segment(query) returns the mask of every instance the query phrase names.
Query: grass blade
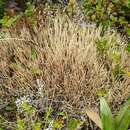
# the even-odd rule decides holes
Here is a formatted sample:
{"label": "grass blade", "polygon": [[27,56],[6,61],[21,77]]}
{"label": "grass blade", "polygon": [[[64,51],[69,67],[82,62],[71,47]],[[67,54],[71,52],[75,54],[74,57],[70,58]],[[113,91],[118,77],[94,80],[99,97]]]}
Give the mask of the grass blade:
{"label": "grass blade", "polygon": [[115,130],[115,125],[113,117],[110,109],[107,103],[104,98],[101,98],[100,101],[100,110],[101,116],[102,126],[102,130]]}
{"label": "grass blade", "polygon": [[130,124],[130,98],[124,105],[122,109],[121,109],[116,117],[116,128],[119,130],[128,130],[128,128]]}
{"label": "grass blade", "polygon": [[101,120],[99,116],[94,110],[87,108],[86,111],[87,116],[101,129],[102,127],[101,128],[102,124],[101,126]]}

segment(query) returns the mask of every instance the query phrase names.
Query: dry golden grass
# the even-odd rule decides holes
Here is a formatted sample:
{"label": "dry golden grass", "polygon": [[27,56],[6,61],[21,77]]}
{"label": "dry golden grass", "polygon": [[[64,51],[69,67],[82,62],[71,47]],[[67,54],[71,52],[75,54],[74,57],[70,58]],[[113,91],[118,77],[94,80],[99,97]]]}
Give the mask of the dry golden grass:
{"label": "dry golden grass", "polygon": [[[70,107],[79,109],[84,108],[89,106],[96,107],[99,95],[105,95],[109,102],[113,103],[113,108],[117,103],[119,104],[123,102],[129,96],[130,92],[130,81],[129,76],[124,74],[122,80],[118,80],[115,78],[113,73],[115,68],[118,63],[125,69],[129,67],[128,64],[128,55],[125,49],[125,42],[120,35],[114,32],[110,31],[106,32],[102,37],[101,32],[101,28],[89,27],[85,28],[78,25],[67,18],[67,17],[58,16],[53,19],[49,20],[48,24],[43,30],[38,32],[35,30],[35,35],[31,36],[26,29],[22,30],[19,36],[15,34],[9,37],[4,39],[0,39],[0,75],[6,78],[3,80],[3,86],[9,89],[9,93],[11,94],[15,93],[19,95],[22,94],[30,93],[36,94],[37,88],[36,80],[39,79],[44,82],[44,86],[45,94],[51,102],[55,103],[56,107],[60,107],[65,109]],[[97,40],[101,41],[100,40],[104,38],[107,39],[107,43],[109,46],[103,55],[100,51],[100,48],[97,48],[98,44]],[[119,62],[112,57],[113,52],[119,52],[120,56]]]}

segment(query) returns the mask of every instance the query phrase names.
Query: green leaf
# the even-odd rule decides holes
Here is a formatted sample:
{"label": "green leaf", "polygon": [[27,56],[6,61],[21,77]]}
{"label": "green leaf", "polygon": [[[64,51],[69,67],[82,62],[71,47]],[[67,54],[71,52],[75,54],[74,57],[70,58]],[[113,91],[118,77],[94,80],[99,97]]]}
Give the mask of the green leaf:
{"label": "green leaf", "polygon": [[123,67],[119,64],[117,64],[113,70],[113,74],[115,78],[117,81],[121,81],[123,78],[124,74]]}
{"label": "green leaf", "polygon": [[108,40],[107,38],[102,38],[100,39],[99,39],[96,41],[98,50],[102,52],[107,51],[109,49]]}
{"label": "green leaf", "polygon": [[32,48],[31,53],[31,59],[34,60],[37,58],[37,53],[38,53],[36,49],[34,48]]}
{"label": "green leaf", "polygon": [[14,110],[14,107],[12,106],[8,106],[4,109],[7,111],[9,111],[9,112]]}
{"label": "green leaf", "polygon": [[104,98],[101,98],[100,101],[100,111],[101,115],[102,127],[103,130],[115,130],[115,125],[113,117],[110,109],[107,103]]}
{"label": "green leaf", "polygon": [[112,16],[110,17],[113,22],[116,22],[118,20],[117,17]]}
{"label": "green leaf", "polygon": [[17,20],[19,19],[21,15],[16,15],[12,17],[11,17],[7,15],[6,14],[3,18],[3,19],[0,20],[0,24],[1,23],[3,27],[8,27],[16,25]]}
{"label": "green leaf", "polygon": [[58,116],[63,116],[63,117],[68,115],[64,112],[60,112],[59,111]]}
{"label": "green leaf", "polygon": [[98,90],[96,94],[98,95],[96,96],[102,97],[106,96],[108,94],[108,90],[104,89],[106,88],[101,88],[103,89]]}
{"label": "green leaf", "polygon": [[78,126],[79,126],[83,123],[82,122],[76,119],[71,119],[68,124],[68,130],[77,130]]}
{"label": "green leaf", "polygon": [[25,121],[21,119],[18,119],[17,122],[17,130],[25,130],[26,129],[25,126],[26,128]]}
{"label": "green leaf", "polygon": [[34,68],[33,66],[31,71],[34,76],[39,75],[42,73],[42,72],[39,67],[34,66]]}
{"label": "green leaf", "polygon": [[111,57],[112,61],[116,63],[120,63],[121,59],[121,53],[118,51],[113,51],[111,55]]}
{"label": "green leaf", "polygon": [[52,114],[53,112],[53,111],[52,107],[49,107],[47,112],[46,110],[45,117],[46,122]]}
{"label": "green leaf", "polygon": [[39,122],[36,122],[34,125],[34,130],[41,130],[41,125],[43,125]]}
{"label": "green leaf", "polygon": [[128,28],[126,29],[127,35],[129,35],[130,37],[130,28]]}
{"label": "green leaf", "polygon": [[26,114],[33,115],[36,111],[36,109],[27,102],[24,102],[22,105],[22,107]]}
{"label": "green leaf", "polygon": [[116,117],[116,128],[119,130],[128,130],[128,128],[130,124],[130,98],[124,105],[122,109],[121,109]]}
{"label": "green leaf", "polygon": [[129,42],[126,49],[129,53],[130,51],[130,42]]}
{"label": "green leaf", "polygon": [[54,120],[54,125],[53,123],[54,127],[54,128],[59,129],[60,129],[64,127],[64,123],[63,119],[59,119],[61,118]]}

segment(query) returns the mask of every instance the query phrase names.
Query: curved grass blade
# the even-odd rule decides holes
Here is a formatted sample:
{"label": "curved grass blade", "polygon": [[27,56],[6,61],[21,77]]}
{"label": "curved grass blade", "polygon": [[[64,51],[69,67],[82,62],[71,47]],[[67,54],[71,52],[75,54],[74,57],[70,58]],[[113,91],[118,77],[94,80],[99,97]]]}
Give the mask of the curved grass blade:
{"label": "curved grass blade", "polygon": [[87,108],[86,111],[87,116],[101,129],[102,127],[101,120],[98,114],[98,112],[97,114],[94,110]]}
{"label": "curved grass blade", "polygon": [[116,128],[119,130],[128,130],[128,128],[130,124],[130,98],[124,105],[122,109],[121,109],[116,117]]}
{"label": "curved grass blade", "polygon": [[113,117],[110,109],[107,103],[104,98],[101,98],[100,101],[100,110],[101,116],[102,126],[102,130],[115,130],[115,125]]}

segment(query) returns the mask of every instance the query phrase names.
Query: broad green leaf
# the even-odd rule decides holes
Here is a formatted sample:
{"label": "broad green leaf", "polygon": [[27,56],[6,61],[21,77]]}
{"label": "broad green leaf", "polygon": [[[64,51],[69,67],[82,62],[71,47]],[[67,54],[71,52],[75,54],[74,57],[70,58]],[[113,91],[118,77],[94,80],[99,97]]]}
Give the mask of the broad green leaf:
{"label": "broad green leaf", "polygon": [[101,115],[102,127],[103,130],[115,130],[115,125],[113,117],[110,109],[107,103],[104,98],[101,98],[100,101],[100,111]]}
{"label": "broad green leaf", "polygon": [[118,130],[128,130],[128,128],[130,124],[130,98],[124,105],[122,109],[121,109],[116,117],[116,128],[118,128]]}

